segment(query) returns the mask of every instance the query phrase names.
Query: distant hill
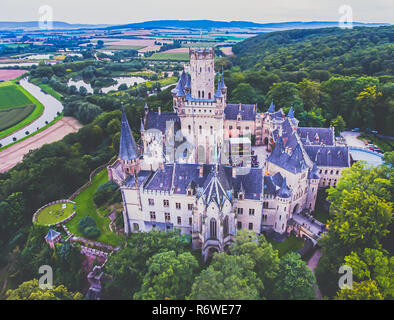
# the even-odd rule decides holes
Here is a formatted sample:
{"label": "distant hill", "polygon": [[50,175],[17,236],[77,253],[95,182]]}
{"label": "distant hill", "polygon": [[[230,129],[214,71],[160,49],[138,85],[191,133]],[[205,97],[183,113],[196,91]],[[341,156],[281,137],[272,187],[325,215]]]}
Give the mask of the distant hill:
{"label": "distant hill", "polygon": [[[137,28],[151,29],[154,28],[188,28],[199,29],[222,28],[256,28],[279,29],[311,28],[333,27],[338,25],[338,22],[327,21],[295,22],[264,23],[259,23],[244,21],[232,21],[228,22],[224,21],[202,20],[156,20],[154,21],[148,21],[137,23],[133,23],[108,27],[108,29]],[[353,26],[375,26],[390,25],[385,23],[364,23],[354,22]]]}
{"label": "distant hill", "polygon": [[[0,20],[0,29],[6,30],[17,29],[27,29],[31,30],[34,29],[39,29],[39,25],[38,21],[15,22],[7,22],[9,21],[1,22]],[[56,29],[70,29],[91,28],[99,28],[106,27],[109,25],[103,24],[98,25],[82,24],[71,24],[66,22],[58,21],[53,21],[53,28]]]}

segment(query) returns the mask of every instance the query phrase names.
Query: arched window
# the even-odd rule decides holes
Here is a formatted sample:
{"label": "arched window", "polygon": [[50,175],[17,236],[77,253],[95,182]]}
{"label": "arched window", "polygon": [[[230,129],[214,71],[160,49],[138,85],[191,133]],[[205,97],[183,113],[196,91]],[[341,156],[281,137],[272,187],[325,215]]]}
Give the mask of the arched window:
{"label": "arched window", "polygon": [[139,231],[139,227],[138,223],[133,223],[133,227],[134,231]]}
{"label": "arched window", "polygon": [[199,133],[202,134],[202,126],[200,124],[199,129]]}
{"label": "arched window", "polygon": [[229,233],[229,218],[227,215],[224,220],[223,227],[224,237],[226,237]]}
{"label": "arched window", "polygon": [[211,218],[210,223],[210,238],[213,239],[217,239],[217,224],[215,219],[213,218]]}
{"label": "arched window", "polygon": [[209,91],[208,96],[208,98],[211,99],[211,93]]}
{"label": "arched window", "polygon": [[204,98],[204,91],[202,91],[202,98]]}
{"label": "arched window", "polygon": [[202,97],[201,96],[201,92],[199,90],[198,92],[198,98]]}
{"label": "arched window", "polygon": [[188,125],[188,129],[190,135],[191,133],[191,125]]}

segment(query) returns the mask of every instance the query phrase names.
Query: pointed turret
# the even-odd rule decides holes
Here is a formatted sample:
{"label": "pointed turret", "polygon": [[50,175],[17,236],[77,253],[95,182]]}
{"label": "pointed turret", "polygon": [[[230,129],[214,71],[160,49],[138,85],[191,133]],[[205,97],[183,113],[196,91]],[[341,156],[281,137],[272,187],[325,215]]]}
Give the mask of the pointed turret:
{"label": "pointed turret", "polygon": [[190,91],[191,87],[190,76],[188,75],[186,75],[186,82],[184,88],[188,91]]}
{"label": "pointed turret", "polygon": [[221,76],[220,85],[220,89],[223,91],[227,90],[227,88],[224,81],[224,76],[222,72]]}
{"label": "pointed turret", "polygon": [[291,196],[291,191],[288,187],[286,181],[286,177],[284,177],[282,183],[282,185],[278,192],[278,197],[283,198],[290,198]]}
{"label": "pointed turret", "polygon": [[[215,98],[221,98],[223,97],[221,89],[221,79],[218,80],[218,85],[217,90],[215,94]],[[219,75],[220,77],[220,74]]]}
{"label": "pointed turret", "polygon": [[121,127],[120,142],[119,159],[125,161],[135,160],[139,158],[139,150],[136,143],[130,128],[124,109],[123,111],[122,109]]}
{"label": "pointed turret", "polygon": [[270,113],[274,113],[275,111],[275,107],[273,101],[272,101],[268,111]]}

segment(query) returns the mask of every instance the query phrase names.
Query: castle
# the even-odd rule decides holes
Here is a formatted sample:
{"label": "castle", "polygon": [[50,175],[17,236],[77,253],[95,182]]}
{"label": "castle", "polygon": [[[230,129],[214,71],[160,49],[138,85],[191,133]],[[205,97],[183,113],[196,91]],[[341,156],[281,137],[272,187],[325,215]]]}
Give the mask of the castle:
{"label": "castle", "polygon": [[292,107],[286,116],[282,110],[276,110],[273,102],[266,113],[258,113],[254,104],[227,104],[227,88],[221,75],[215,89],[214,48],[189,48],[190,59],[189,74],[183,71],[176,86],[172,91],[174,113],[151,112],[145,104],[145,116],[141,123],[141,145],[136,145],[124,111],[121,121],[120,149],[118,159],[108,167],[109,178],[120,185],[124,208],[124,225],[126,233],[142,231],[178,229],[183,233],[191,234],[193,249],[201,249],[204,260],[216,252],[226,251],[233,241],[237,230],[245,229],[282,235],[294,230],[299,235],[315,240],[325,227],[318,222],[307,218],[299,213],[314,211],[318,187],[335,186],[343,169],[350,166],[350,158],[348,148],[342,145],[337,145],[333,128],[313,128],[299,127]]}

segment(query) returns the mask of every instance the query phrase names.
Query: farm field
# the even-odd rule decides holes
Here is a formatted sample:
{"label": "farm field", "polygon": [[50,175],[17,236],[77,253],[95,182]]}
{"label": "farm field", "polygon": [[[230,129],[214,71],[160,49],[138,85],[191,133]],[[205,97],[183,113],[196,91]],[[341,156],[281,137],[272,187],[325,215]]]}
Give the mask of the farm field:
{"label": "farm field", "polygon": [[10,134],[15,131],[20,129],[27,125],[39,117],[43,112],[44,108],[42,104],[21,87],[13,82],[8,81],[6,82],[0,83],[0,139]]}
{"label": "farm field", "polygon": [[0,69],[0,81],[7,81],[12,80],[28,72],[27,70],[23,70],[7,69]]}
{"label": "farm field", "polygon": [[188,52],[177,52],[173,53],[169,52],[161,52],[159,53],[155,53],[151,56],[146,58],[146,59],[151,60],[168,60],[183,61],[187,61],[189,60],[189,56]]}
{"label": "farm field", "polygon": [[93,201],[93,196],[100,185],[108,181],[108,174],[106,169],[102,169],[93,179],[93,183],[89,187],[84,190],[75,198],[77,215],[73,219],[66,223],[66,225],[71,232],[77,236],[83,236],[78,228],[78,224],[81,219],[86,216],[93,218],[98,228],[101,232],[100,236],[96,240],[100,242],[106,243],[114,246],[118,246],[122,243],[123,237],[117,234],[110,231],[109,227],[110,219],[101,215],[98,211]]}

